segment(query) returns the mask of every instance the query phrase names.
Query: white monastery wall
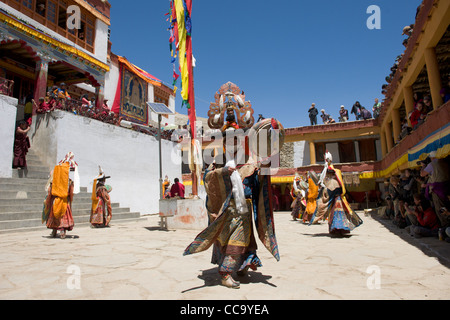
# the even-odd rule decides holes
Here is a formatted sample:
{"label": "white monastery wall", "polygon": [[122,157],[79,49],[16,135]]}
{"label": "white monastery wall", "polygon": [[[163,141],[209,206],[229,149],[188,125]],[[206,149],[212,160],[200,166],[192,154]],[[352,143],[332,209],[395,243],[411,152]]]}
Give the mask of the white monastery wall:
{"label": "white monastery wall", "polygon": [[[34,123],[30,135],[32,147],[48,165],[51,169],[70,152],[75,153],[75,159],[79,166],[81,185],[91,191],[93,179],[98,175],[98,165],[102,167],[106,175],[112,177],[106,181],[113,189],[111,196],[112,202],[119,202],[122,207],[127,207],[142,214],[154,214],[159,212],[159,199],[160,195],[159,182],[159,143],[154,137],[116,126],[107,124],[91,119],[78,116],[62,111],[57,111],[49,115],[39,115],[34,118]],[[162,149],[163,176],[168,175],[172,181],[176,177],[181,178],[181,167],[178,160],[172,162],[174,143],[163,140]]]}

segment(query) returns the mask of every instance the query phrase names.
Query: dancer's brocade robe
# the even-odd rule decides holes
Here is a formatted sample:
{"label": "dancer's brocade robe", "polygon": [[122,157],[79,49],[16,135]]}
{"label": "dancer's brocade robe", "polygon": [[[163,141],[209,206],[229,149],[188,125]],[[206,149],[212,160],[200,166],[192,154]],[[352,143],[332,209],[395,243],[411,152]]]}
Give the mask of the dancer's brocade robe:
{"label": "dancer's brocade robe", "polygon": [[324,182],[325,186],[320,192],[317,201],[317,207],[310,224],[315,224],[322,220],[328,219],[330,234],[339,231],[347,233],[360,226],[363,222],[359,216],[352,209],[346,199],[346,190],[341,171],[330,165]]}
{"label": "dancer's brocade robe", "polygon": [[238,271],[242,270],[248,267],[255,269],[262,265],[256,254],[257,246],[253,232],[253,223],[255,223],[257,234],[262,243],[272,254],[276,260],[280,260],[275,232],[272,203],[271,204],[272,195],[270,183],[270,176],[261,176],[256,165],[246,164],[238,170],[243,182],[245,195],[247,200],[248,212],[241,214],[237,211],[235,200],[233,196],[231,180],[227,167],[220,167],[212,164],[204,174],[204,183],[207,194],[206,206],[210,219],[210,225],[185,249],[184,256],[205,251],[214,245],[212,263],[221,265],[226,256],[239,256]]}

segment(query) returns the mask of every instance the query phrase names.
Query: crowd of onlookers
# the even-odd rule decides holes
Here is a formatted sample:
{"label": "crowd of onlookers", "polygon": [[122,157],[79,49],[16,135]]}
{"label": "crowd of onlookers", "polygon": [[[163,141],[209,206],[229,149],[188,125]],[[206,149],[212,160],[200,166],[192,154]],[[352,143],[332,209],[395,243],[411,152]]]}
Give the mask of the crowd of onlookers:
{"label": "crowd of onlookers", "polygon": [[435,152],[431,152],[425,160],[417,162],[421,169],[416,170],[408,169],[404,170],[399,176],[393,176],[388,180],[385,181],[385,200],[387,205],[383,218],[389,219],[399,228],[407,230],[413,237],[435,237],[450,242],[450,170],[449,157],[442,159],[438,159]]}
{"label": "crowd of onlookers", "polygon": [[[349,115],[349,111],[342,105],[339,110],[339,122],[345,122],[350,121],[350,115],[354,115],[356,121],[363,120],[377,119],[379,117],[381,109],[381,104],[377,98],[375,101],[371,111],[362,106],[359,101],[356,101],[352,107]],[[322,120],[323,124],[333,124],[337,121],[328,113],[323,109],[319,112],[317,108],[315,103],[313,103],[308,111],[311,124],[313,126],[318,124],[318,118],[319,114]]]}
{"label": "crowd of onlookers", "polygon": [[[45,97],[41,97],[38,102],[34,101],[31,91],[25,99],[24,120],[31,126],[33,108],[35,108],[37,114],[41,114],[50,113],[56,110],[61,110],[85,117],[91,118],[106,123],[120,126],[122,121],[127,121],[117,113],[112,112],[105,99],[102,105],[98,106],[94,97],[89,98],[87,94],[82,95],[79,99],[72,98],[69,93],[65,83],[62,83],[58,86],[54,86],[47,92]],[[141,126],[130,122],[129,129],[157,137],[158,135],[158,129],[152,126]],[[162,129],[161,134],[162,139],[170,140],[174,130],[166,130]]]}

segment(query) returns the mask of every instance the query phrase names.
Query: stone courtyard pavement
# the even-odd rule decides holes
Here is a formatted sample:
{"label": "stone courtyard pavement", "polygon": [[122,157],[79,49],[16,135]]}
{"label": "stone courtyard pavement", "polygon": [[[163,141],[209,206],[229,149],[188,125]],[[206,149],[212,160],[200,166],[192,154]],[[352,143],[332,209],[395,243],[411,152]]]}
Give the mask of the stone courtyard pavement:
{"label": "stone courtyard pavement", "polygon": [[149,216],[141,221],[123,224],[115,223],[108,229],[76,228],[65,240],[49,238],[49,230],[0,235],[0,300],[46,300],[50,299],[79,300],[222,300],[226,299],[239,300],[402,300],[446,300],[450,298],[450,244],[434,239],[414,239],[394,228],[384,225],[371,217],[362,216],[365,223],[346,238],[331,238],[328,234],[327,224],[308,226],[293,221],[288,213],[276,213],[275,218],[281,261],[277,262],[259,242],[259,254],[264,266],[241,280],[241,290],[232,290],[220,286],[216,267],[210,263],[211,250],[197,255],[183,257],[183,251],[199,232],[182,230],[164,231],[159,228],[159,216]]}

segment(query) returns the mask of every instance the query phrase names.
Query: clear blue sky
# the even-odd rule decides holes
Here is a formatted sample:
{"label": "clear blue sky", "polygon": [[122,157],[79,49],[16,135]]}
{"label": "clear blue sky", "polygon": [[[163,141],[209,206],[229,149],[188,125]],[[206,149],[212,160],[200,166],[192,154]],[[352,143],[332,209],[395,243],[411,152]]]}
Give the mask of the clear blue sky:
{"label": "clear blue sky", "polygon": [[[266,117],[275,117],[287,128],[309,125],[308,110],[313,101],[319,110],[323,108],[337,120],[339,107],[344,104],[349,110],[355,101],[371,109],[375,98],[383,99],[381,88],[397,56],[404,52],[402,31],[403,27],[414,23],[416,11],[422,0],[280,0],[276,1],[260,0],[193,0],[192,31],[193,50],[197,63],[194,73],[197,116],[206,118],[210,103],[221,85],[229,81],[235,83],[246,93],[247,99],[251,101],[256,114],[262,113]],[[130,61],[168,84],[172,85],[172,66],[170,61],[168,23],[164,15],[169,9],[169,0],[135,0],[131,1],[111,0],[111,31],[112,51],[116,54],[127,57]],[[370,5],[378,5],[381,10],[381,30],[368,30],[366,23],[370,15],[365,12]],[[181,99],[178,92],[176,102],[176,111],[187,115],[187,109],[181,109]]]}

